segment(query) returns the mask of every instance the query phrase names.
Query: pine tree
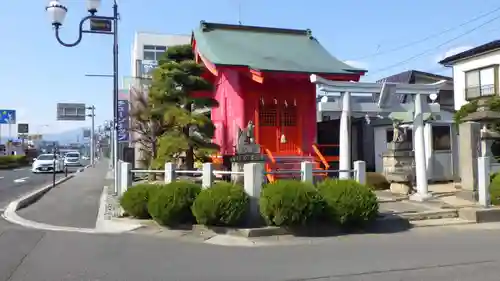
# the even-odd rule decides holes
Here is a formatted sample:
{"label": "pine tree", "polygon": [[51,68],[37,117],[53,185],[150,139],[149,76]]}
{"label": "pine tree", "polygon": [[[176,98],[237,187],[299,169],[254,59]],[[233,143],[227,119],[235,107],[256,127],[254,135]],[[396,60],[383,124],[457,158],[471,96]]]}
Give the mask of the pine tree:
{"label": "pine tree", "polygon": [[197,157],[205,157],[209,154],[214,152],[218,147],[211,142],[215,128],[206,110],[218,105],[216,99],[195,97],[195,93],[201,91],[209,91],[213,89],[212,84],[201,77],[204,70],[202,65],[196,63],[191,45],[169,46],[164,56],[159,62],[159,66],[153,73],[152,83],[149,94],[149,102],[152,115],[157,117],[161,114],[163,123],[163,131],[158,143],[158,154],[155,160],[159,166],[166,162],[184,155],[186,169],[192,169]]}

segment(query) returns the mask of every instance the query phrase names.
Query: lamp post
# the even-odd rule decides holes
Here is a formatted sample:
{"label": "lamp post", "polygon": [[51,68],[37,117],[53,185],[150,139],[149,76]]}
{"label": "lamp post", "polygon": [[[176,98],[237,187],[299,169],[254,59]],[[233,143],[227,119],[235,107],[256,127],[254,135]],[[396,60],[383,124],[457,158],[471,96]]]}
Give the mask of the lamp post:
{"label": "lamp post", "polygon": [[95,121],[94,123],[95,117],[95,105],[94,107],[93,105],[86,108],[88,110],[90,110],[90,114],[86,115],[89,117],[91,117],[91,122],[90,149],[90,156],[91,166],[94,167],[95,161]]}
{"label": "lamp post", "polygon": [[[113,148],[113,156],[112,160],[114,169],[114,184],[116,190],[118,183],[118,173],[116,168],[118,163],[117,154],[117,139],[118,141],[117,133],[118,117],[117,119],[118,91],[118,21],[119,17],[117,1],[114,0],[113,9],[113,16],[100,16],[96,15],[101,3],[101,0],[87,0],[87,8],[89,15],[81,19],[79,26],[78,39],[72,43],[65,43],[60,38],[59,31],[67,14],[67,8],[58,1],[55,0],[50,2],[46,9],[50,17],[53,26],[55,30],[55,37],[60,44],[66,47],[73,47],[78,45],[81,41],[84,33],[89,33],[113,35],[113,116]],[[92,21],[97,22],[104,23],[105,27],[103,28],[92,28]],[[91,30],[84,30],[84,25],[87,21],[91,21]],[[107,22],[112,23],[112,28],[106,26]]]}

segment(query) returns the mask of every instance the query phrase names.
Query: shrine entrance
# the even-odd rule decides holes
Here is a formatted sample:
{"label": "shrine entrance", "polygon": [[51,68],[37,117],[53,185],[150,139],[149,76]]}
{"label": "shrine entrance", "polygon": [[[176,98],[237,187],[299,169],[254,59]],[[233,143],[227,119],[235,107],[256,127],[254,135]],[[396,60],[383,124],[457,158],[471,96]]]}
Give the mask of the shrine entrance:
{"label": "shrine entrance", "polygon": [[302,145],[300,127],[300,121],[298,117],[298,107],[292,98],[292,100],[273,98],[275,99],[261,101],[258,108],[257,135],[257,141],[263,148],[268,149],[272,152],[278,154],[294,154],[301,153],[302,149],[301,150]]}

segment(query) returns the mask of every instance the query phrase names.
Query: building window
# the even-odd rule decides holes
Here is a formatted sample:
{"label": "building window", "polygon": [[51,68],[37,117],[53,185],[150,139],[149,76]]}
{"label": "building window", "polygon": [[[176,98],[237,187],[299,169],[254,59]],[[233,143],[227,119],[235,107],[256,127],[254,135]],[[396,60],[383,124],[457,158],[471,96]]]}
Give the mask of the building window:
{"label": "building window", "polygon": [[433,150],[438,151],[450,151],[451,149],[451,137],[450,126],[448,125],[443,125],[439,126],[432,126],[433,149]]}
{"label": "building window", "polygon": [[144,60],[146,60],[159,61],[161,57],[165,52],[167,48],[166,46],[160,46],[148,45],[144,45],[143,61]]}
{"label": "building window", "polygon": [[465,96],[467,100],[478,98],[484,96],[488,96],[495,95],[497,89],[496,84],[495,73],[497,73],[497,66],[493,66],[485,68],[469,71],[465,73]]}

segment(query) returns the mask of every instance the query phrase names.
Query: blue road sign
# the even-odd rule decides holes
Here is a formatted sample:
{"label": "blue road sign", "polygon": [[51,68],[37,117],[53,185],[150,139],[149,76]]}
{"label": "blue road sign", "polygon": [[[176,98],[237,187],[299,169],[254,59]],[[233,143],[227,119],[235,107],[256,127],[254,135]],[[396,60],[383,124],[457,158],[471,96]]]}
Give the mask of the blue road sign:
{"label": "blue road sign", "polygon": [[15,124],[16,122],[16,112],[15,110],[7,109],[0,109],[0,124]]}
{"label": "blue road sign", "polygon": [[118,141],[121,142],[128,142],[129,140],[129,102],[125,100],[119,100],[118,103]]}

